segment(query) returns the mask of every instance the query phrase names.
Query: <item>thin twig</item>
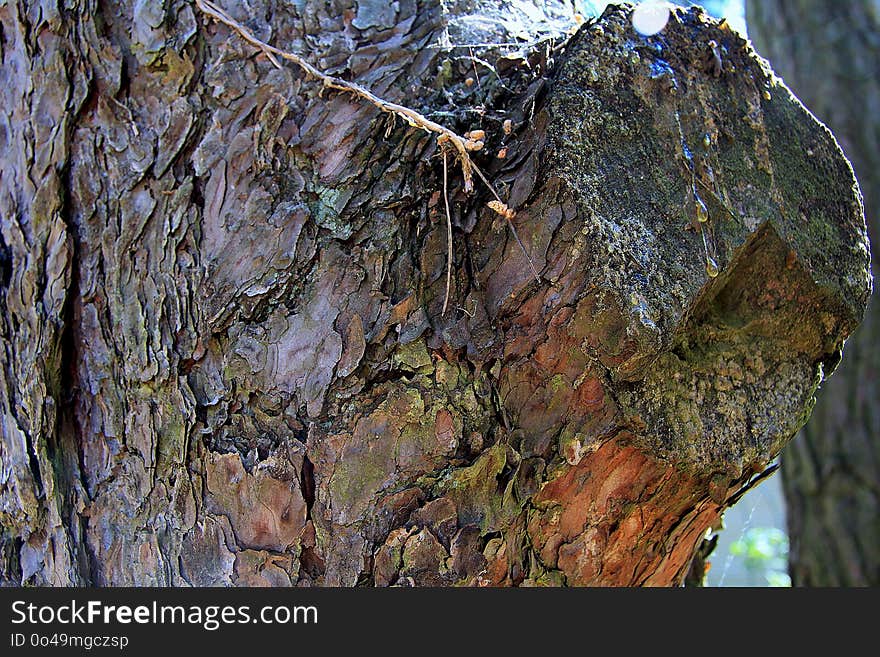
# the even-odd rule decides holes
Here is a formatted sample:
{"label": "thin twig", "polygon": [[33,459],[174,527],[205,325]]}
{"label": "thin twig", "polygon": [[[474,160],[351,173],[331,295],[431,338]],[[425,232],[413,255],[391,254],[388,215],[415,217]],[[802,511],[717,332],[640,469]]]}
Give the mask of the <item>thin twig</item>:
{"label": "thin twig", "polygon": [[324,87],[350,93],[367,101],[383,111],[403,118],[409,125],[440,135],[439,143],[450,143],[456,149],[461,166],[466,193],[473,190],[472,174],[472,162],[465,145],[466,140],[451,130],[426,118],[421,114],[412,109],[380,98],[362,86],[324,73],[296,54],[291,52],[284,51],[262,41],[210,0],[196,0],[196,4],[200,10],[236,31],[244,40],[264,52],[271,62],[277,67],[281,67],[277,58],[282,58],[295,64],[309,76],[321,81]]}
{"label": "thin twig", "polygon": [[497,200],[502,203],[504,203],[498,194],[494,187],[488,180],[478,167],[474,163],[473,169],[484,183],[495,198]]}
{"label": "thin twig", "polygon": [[706,183],[699,178],[695,177],[693,179],[708,193],[715,202],[719,205],[734,219],[738,219],[738,216],[729,208],[727,206],[717,193]]}
{"label": "thin twig", "polygon": [[507,91],[511,91],[511,89],[505,85],[503,80],[500,75],[492,64],[478,57],[474,56],[471,49],[469,56],[456,56],[455,60],[468,59],[472,61],[475,74],[478,85],[479,87],[479,75],[476,67],[476,63],[482,65],[494,74],[502,88]]}
{"label": "thin twig", "polygon": [[445,297],[441,316],[445,316],[450,296],[453,254],[452,229],[452,221],[448,196],[447,181],[447,154],[445,148],[443,151],[443,191],[447,223],[447,273]]}
{"label": "thin twig", "polygon": [[555,37],[548,36],[537,40],[517,42],[490,42],[462,44],[444,44],[440,43],[427,45],[426,48],[435,49],[449,50],[457,48],[484,48],[514,47],[522,49],[525,48],[530,48],[544,41],[551,40]]}
{"label": "thin twig", "polygon": [[479,74],[476,65],[476,59],[473,54],[473,50],[469,49],[470,58],[474,72],[475,78],[478,88],[481,88],[481,84]]}
{"label": "thin twig", "polygon": [[468,317],[473,318],[475,317],[477,308],[477,304],[476,300],[472,300],[473,302],[473,310],[469,311],[464,307],[458,306],[458,309],[465,313]]}
{"label": "thin twig", "polygon": [[780,466],[778,462],[772,464],[760,473],[756,475],[752,478],[725,501],[726,506],[732,506],[736,503],[749,491],[762,481],[767,478],[778,470]]}
{"label": "thin twig", "polygon": [[[447,187],[446,152],[450,144],[455,149],[462,171],[465,193],[473,191],[473,172],[476,172],[496,199],[503,204],[496,190],[471,159],[466,146],[467,140],[449,129],[427,118],[415,110],[380,98],[360,85],[323,73],[297,54],[279,49],[259,39],[244,26],[230,16],[225,11],[210,0],[194,0],[200,10],[236,31],[243,39],[263,52],[274,66],[281,68],[279,58],[295,63],[306,75],[321,81],[324,87],[350,93],[371,103],[382,111],[403,118],[409,125],[438,135],[437,142],[444,154],[444,195]],[[444,306],[445,315],[451,284],[451,218],[446,195],[449,245],[448,250],[447,291]],[[507,224],[526,258],[536,280],[540,283],[540,277],[509,216]]]}
{"label": "thin twig", "polygon": [[[507,224],[527,260],[536,281],[540,284],[540,276],[529,254],[519,236],[511,218],[506,216]],[[483,181],[499,203],[506,206],[494,188],[479,168],[473,164],[473,170],[478,176]]]}
{"label": "thin twig", "polygon": [[507,223],[515,239],[525,256],[527,260],[536,282],[541,283],[540,277],[533,262],[520,238],[514,225],[511,219],[507,219]]}
{"label": "thin twig", "polygon": [[130,108],[111,96],[108,95],[108,99],[116,105],[126,111],[129,121],[129,125],[135,137],[139,137],[139,131]]}

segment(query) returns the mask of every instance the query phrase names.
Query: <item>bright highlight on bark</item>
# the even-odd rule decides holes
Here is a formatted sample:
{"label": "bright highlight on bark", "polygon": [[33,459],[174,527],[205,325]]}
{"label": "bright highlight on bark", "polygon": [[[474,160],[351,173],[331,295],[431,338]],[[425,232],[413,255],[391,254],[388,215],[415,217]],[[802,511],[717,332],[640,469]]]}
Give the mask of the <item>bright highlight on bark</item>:
{"label": "bright highlight on bark", "polygon": [[652,36],[663,30],[667,24],[670,16],[670,8],[668,3],[660,0],[649,0],[640,4],[633,10],[632,17],[633,28],[640,34],[644,36]]}

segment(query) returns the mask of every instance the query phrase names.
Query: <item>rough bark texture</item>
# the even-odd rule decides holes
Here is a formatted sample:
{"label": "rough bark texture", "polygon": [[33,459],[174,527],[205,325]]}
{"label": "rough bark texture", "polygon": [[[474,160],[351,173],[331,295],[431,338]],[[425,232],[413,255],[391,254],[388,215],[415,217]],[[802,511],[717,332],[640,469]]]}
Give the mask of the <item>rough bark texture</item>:
{"label": "rough bark texture", "polygon": [[[782,455],[782,470],[790,545],[790,572],[794,586],[880,586],[880,441],[880,350],[878,344],[880,309],[875,300],[869,307],[863,324],[846,344],[844,363],[824,388],[810,421]],[[863,194],[869,234],[875,239],[880,235],[880,34],[880,5],[874,0],[797,0],[748,2],[748,28],[756,46],[812,112],[834,131],[853,166]]]}
{"label": "rough bark texture", "polygon": [[[503,219],[484,206],[490,195],[464,196],[457,175],[450,189],[456,228],[452,310],[442,317],[446,252],[441,163],[435,140],[346,95],[324,93],[292,69],[277,70],[225,27],[205,22],[187,1],[73,4],[59,14],[55,3],[0,6],[3,51],[2,178],[3,255],[2,472],[3,580],[10,583],[125,585],[666,585],[680,583],[705,530],[805,421],[825,367],[862,316],[870,288],[864,219],[851,171],[831,134],[808,114],[737,35],[695,10],[678,12],[662,35],[646,39],[632,32],[628,9],[611,9],[596,23],[583,26],[562,49],[543,42],[518,55],[432,45],[516,38],[516,16],[536,9],[513,1],[481,32],[478,3],[421,1],[251,2],[252,12],[227,8],[261,37],[462,131],[484,128],[489,147],[475,157],[517,216],[512,220],[542,277],[537,283]],[[721,273],[708,275],[705,248]]]}

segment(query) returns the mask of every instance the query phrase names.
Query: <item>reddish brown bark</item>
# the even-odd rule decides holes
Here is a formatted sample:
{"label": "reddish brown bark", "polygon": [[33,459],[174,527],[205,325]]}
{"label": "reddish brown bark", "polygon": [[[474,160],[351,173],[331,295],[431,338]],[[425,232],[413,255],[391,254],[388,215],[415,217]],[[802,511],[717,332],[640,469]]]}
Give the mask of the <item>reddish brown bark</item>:
{"label": "reddish brown bark", "polygon": [[[539,274],[539,281],[485,188],[467,196],[457,174],[451,183],[455,252],[450,311],[444,315],[446,245],[441,161],[433,136],[387,120],[375,108],[349,96],[321,92],[292,69],[277,70],[226,27],[207,22],[185,2],[71,10],[56,20],[26,14],[16,5],[2,7],[6,107],[32,119],[36,132],[13,130],[2,160],[3,235],[12,274],[4,284],[2,399],[4,487],[0,492],[5,582],[42,584],[153,585],[666,585],[680,583],[696,545],[737,491],[768,463],[806,418],[823,366],[859,321],[869,290],[864,221],[850,170],[833,139],[765,69],[740,37],[696,11],[678,12],[663,35],[647,40],[632,31],[628,9],[613,9],[557,49],[541,43],[520,56],[489,49],[475,62],[462,48],[444,49],[441,39],[514,39],[465,20],[470,3],[401,2],[255,3],[251,15],[230,7],[260,37],[463,131],[485,129],[487,148],[473,156],[515,215],[512,221]],[[705,66],[711,39],[724,54],[722,71]],[[696,220],[697,197],[706,205],[705,224]]]}

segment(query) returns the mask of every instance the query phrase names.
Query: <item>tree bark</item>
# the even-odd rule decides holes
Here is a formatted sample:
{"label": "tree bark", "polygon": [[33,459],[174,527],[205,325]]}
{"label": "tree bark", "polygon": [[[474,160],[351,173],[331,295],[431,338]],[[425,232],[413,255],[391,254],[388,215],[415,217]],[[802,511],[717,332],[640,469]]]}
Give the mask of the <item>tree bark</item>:
{"label": "tree bark", "polygon": [[[168,585],[679,585],[704,534],[805,421],[823,373],[859,321],[870,291],[864,218],[852,174],[835,141],[769,73],[740,36],[695,10],[676,12],[663,34],[646,39],[632,31],[628,8],[612,8],[566,41],[542,38],[557,31],[565,5],[541,2],[550,18],[535,24],[536,4],[426,1],[253,2],[226,8],[261,39],[300,54],[327,73],[351,80],[461,132],[482,129],[487,146],[473,157],[515,217],[495,213],[485,185],[466,195],[457,161],[447,155],[454,235],[453,289],[445,315],[446,220],[443,157],[434,136],[394,120],[356,97],[328,91],[268,58],[183,0],[143,3],[15,4],[1,6],[4,103],[0,195],[3,221],[2,484],[0,506],[5,582],[17,584]],[[524,28],[538,41],[515,52],[472,45],[515,41]]]}
{"label": "tree bark", "polygon": [[[781,468],[787,508],[792,583],[797,586],[880,586],[880,444],[880,389],[878,385],[880,354],[877,343],[880,307],[875,302],[870,305],[863,324],[847,342],[843,364],[821,393],[811,420],[783,454]],[[880,17],[874,0],[836,2],[832,0],[762,1],[747,3],[748,30],[761,54],[765,56],[810,110],[833,130],[853,166],[862,191],[870,236],[880,236],[880,77]]]}

